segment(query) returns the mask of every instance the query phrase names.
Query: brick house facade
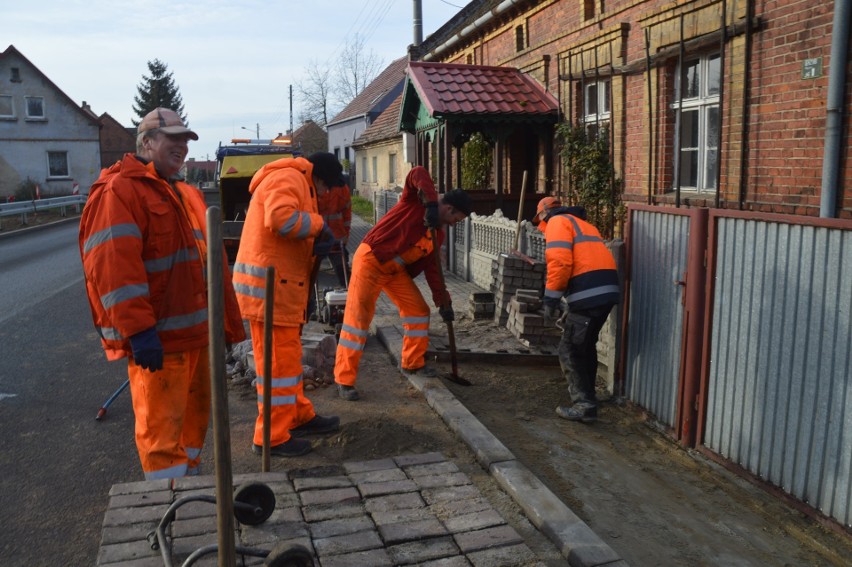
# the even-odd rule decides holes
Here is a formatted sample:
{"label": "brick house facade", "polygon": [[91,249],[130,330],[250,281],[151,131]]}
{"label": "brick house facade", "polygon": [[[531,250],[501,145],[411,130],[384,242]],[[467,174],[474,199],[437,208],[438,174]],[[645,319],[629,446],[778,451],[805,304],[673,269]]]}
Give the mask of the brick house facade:
{"label": "brick house facade", "polygon": [[[617,174],[623,179],[623,199],[628,202],[714,207],[816,216],[820,215],[827,126],[832,44],[833,3],[798,0],[677,0],[642,0],[603,2],[596,0],[474,1],[427,39],[414,55],[424,61],[515,67],[531,75],[558,98],[563,119],[600,131],[607,125]],[[833,216],[852,219],[852,170],[850,166],[850,75],[848,59],[845,66],[837,175]],[[565,194],[566,184],[555,150],[552,157],[555,174],[554,193]],[[510,167],[508,183],[521,175]]]}

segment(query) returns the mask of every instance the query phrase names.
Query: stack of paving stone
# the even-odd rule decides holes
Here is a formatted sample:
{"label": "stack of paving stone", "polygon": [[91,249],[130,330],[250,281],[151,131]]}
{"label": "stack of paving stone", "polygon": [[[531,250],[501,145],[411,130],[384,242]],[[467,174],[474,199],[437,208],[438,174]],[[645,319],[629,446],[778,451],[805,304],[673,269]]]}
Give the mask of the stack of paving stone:
{"label": "stack of paving stone", "polygon": [[506,325],[508,320],[508,306],[509,302],[517,290],[524,289],[543,290],[546,265],[542,262],[504,253],[499,255],[497,259],[492,263],[493,289],[495,296],[495,305],[494,322],[500,325]]}
{"label": "stack of paving stone", "polygon": [[471,292],[469,299],[469,315],[472,320],[493,319],[495,311],[495,298],[493,293],[489,292]]}
{"label": "stack of paving stone", "polygon": [[508,317],[506,327],[523,344],[528,347],[554,347],[558,345],[561,335],[559,329],[553,326],[545,326],[543,316],[541,312],[543,306],[540,291],[531,289],[519,289],[510,300],[507,307]]}

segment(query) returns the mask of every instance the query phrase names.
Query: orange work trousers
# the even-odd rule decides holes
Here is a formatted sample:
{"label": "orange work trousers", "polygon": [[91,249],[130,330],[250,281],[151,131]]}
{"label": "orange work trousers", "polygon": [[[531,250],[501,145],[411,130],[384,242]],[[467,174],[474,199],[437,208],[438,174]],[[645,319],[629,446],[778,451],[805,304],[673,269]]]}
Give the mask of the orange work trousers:
{"label": "orange work trousers", "polygon": [[353,258],[351,279],[349,285],[343,323],[337,348],[334,374],[336,383],[352,386],[356,383],[358,366],[364,349],[380,292],[384,291],[397,307],[403,324],[403,342],[401,358],[401,366],[406,369],[417,369],[423,367],[429,340],[428,335],[430,310],[420,291],[403,265],[393,260],[381,264],[367,244],[360,244]]}
{"label": "orange work trousers", "polygon": [[[290,440],[290,430],[310,420],[316,415],[312,403],[303,393],[301,327],[272,326],[271,385],[270,446],[275,446]],[[253,441],[257,445],[263,445],[263,374],[265,345],[264,344],[264,322],[251,320],[250,326],[257,379],[256,383],[258,411]]]}
{"label": "orange work trousers", "polygon": [[211,388],[207,347],[194,350],[164,354],[164,368],[155,372],[147,371],[136,364],[130,356],[128,364],[128,373],[135,417],[135,439],[142,467],[146,480],[167,479],[197,474],[202,450],[209,423],[211,402]]}

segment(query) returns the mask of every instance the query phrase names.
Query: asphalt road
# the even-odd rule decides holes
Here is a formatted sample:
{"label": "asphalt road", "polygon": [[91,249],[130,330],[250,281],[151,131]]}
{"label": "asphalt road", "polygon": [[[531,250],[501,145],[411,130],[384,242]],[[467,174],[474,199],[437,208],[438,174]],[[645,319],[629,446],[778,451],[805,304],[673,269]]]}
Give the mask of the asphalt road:
{"label": "asphalt road", "polygon": [[129,395],[126,391],[111,405],[103,422],[94,419],[100,406],[126,380],[126,366],[121,363],[107,363],[93,328],[86,298],[77,244],[77,222],[70,222],[0,238],[0,419],[0,565],[94,565],[110,488],[114,483],[143,480],[133,440],[133,421]]}

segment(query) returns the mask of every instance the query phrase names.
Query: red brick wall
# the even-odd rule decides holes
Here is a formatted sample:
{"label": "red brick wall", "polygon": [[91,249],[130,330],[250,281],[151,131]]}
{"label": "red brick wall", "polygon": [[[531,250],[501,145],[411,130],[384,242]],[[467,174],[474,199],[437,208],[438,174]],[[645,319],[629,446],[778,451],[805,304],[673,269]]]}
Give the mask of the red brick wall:
{"label": "red brick wall", "polygon": [[102,127],[100,133],[100,141],[101,161],[102,167],[108,167],[117,161],[121,159],[124,153],[135,153],[135,137],[129,133],[122,127],[113,121],[107,119],[102,121]]}

